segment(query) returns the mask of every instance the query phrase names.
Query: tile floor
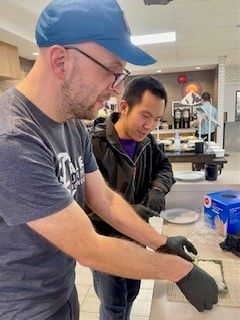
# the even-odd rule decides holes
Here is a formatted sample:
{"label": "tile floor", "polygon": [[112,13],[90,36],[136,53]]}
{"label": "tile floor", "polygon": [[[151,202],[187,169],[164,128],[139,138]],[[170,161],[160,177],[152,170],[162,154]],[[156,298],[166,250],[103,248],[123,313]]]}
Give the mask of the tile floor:
{"label": "tile floor", "polygon": [[[92,277],[91,271],[87,268],[77,264],[76,271],[76,284],[78,292],[81,311],[81,320],[98,320],[99,315],[98,310],[99,306],[99,302],[93,288]],[[131,320],[149,320],[150,309],[151,307],[152,293],[154,282],[150,280],[143,280],[142,283],[140,292],[133,306]],[[240,168],[240,157],[239,153],[234,153],[229,156],[228,160],[228,164],[225,165],[224,170],[227,173],[226,171],[232,172],[232,170],[238,171]],[[186,171],[191,170],[191,164],[177,163],[179,164],[174,164],[173,169],[177,171],[181,170]],[[155,227],[159,227],[156,220],[152,223]]]}
{"label": "tile floor", "polygon": [[[98,299],[93,288],[92,277],[91,271],[87,268],[80,266],[82,265],[77,264],[76,271],[76,284],[78,292],[81,314],[81,320],[98,320],[99,312],[98,314],[99,303]],[[153,281],[149,280],[143,280],[142,283],[140,292],[134,304],[132,311],[132,315],[131,320],[148,320],[150,312],[152,296],[153,285]]]}

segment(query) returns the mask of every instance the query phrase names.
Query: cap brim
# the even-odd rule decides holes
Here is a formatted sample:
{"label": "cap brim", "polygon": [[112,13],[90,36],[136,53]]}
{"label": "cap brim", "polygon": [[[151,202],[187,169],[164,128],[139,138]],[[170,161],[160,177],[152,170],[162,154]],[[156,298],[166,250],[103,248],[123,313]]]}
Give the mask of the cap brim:
{"label": "cap brim", "polygon": [[142,66],[154,64],[156,61],[155,59],[145,52],[138,47],[129,42],[125,41],[113,40],[101,40],[98,39],[93,41],[95,42],[107,49],[122,59],[132,64],[137,65],[142,65]]}

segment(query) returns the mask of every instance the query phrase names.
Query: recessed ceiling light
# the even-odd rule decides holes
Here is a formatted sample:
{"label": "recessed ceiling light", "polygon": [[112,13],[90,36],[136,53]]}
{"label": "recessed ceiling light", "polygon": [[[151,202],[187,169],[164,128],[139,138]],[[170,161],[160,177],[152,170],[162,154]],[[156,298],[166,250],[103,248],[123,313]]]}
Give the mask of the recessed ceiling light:
{"label": "recessed ceiling light", "polygon": [[161,43],[173,42],[176,41],[176,33],[174,32],[168,32],[166,33],[150,34],[135,36],[131,36],[131,42],[136,45],[152,44]]}
{"label": "recessed ceiling light", "polygon": [[195,68],[197,69],[195,70],[200,70],[202,68],[199,66]]}
{"label": "recessed ceiling light", "polygon": [[155,71],[158,73],[161,73],[163,71],[160,69]]}
{"label": "recessed ceiling light", "polygon": [[32,55],[34,56],[38,56],[40,54],[37,52],[33,52]]}

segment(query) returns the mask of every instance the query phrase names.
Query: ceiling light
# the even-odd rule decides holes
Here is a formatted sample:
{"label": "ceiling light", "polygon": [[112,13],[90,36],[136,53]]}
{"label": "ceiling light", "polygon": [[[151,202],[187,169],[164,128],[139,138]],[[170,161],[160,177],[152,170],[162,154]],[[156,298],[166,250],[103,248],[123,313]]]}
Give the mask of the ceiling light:
{"label": "ceiling light", "polygon": [[202,68],[199,66],[195,68],[197,69],[195,70],[200,70]]}
{"label": "ceiling light", "polygon": [[135,36],[131,36],[131,42],[135,45],[154,44],[159,43],[163,43],[172,42],[176,41],[176,33],[174,32],[167,32],[165,33],[151,34]]}
{"label": "ceiling light", "polygon": [[33,52],[32,55],[34,56],[38,56],[40,54],[37,52]]}
{"label": "ceiling light", "polygon": [[156,70],[157,73],[161,73],[163,71],[159,69],[160,70]]}

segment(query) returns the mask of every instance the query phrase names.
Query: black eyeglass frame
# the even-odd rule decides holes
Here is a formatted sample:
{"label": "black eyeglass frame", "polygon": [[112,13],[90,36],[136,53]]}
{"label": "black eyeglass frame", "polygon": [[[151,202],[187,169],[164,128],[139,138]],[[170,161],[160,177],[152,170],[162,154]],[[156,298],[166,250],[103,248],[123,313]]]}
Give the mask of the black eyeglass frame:
{"label": "black eyeglass frame", "polygon": [[110,69],[97,60],[86,53],[80,49],[74,46],[63,46],[64,48],[68,50],[69,49],[76,50],[76,51],[81,53],[94,62],[101,67],[106,71],[115,77],[115,78],[111,86],[113,87],[111,88],[115,88],[118,86],[130,76],[131,72],[124,68],[124,73],[116,73],[114,72]]}

